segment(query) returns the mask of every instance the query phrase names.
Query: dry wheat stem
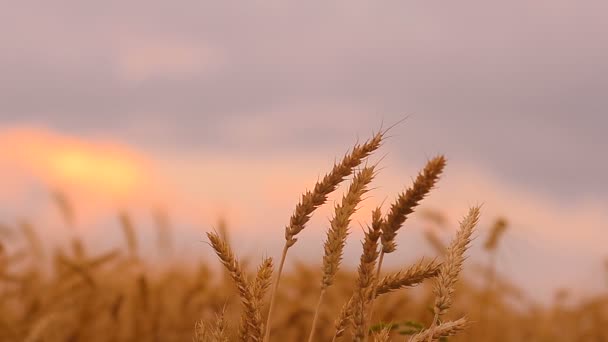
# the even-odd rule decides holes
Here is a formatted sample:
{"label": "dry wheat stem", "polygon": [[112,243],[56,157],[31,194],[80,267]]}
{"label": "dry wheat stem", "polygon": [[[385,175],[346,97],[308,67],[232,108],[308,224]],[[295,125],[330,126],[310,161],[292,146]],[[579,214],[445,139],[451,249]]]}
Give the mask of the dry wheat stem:
{"label": "dry wheat stem", "polygon": [[345,155],[340,163],[334,165],[331,172],[325,175],[321,181],[317,182],[313,190],[304,193],[293,214],[288,225],[285,229],[285,236],[286,242],[282,253],[276,280],[272,290],[266,325],[266,330],[264,336],[264,342],[269,342],[270,336],[273,310],[275,305],[276,296],[288,249],[296,243],[297,239],[295,236],[304,229],[312,214],[317,208],[326,202],[328,195],[334,191],[337,187],[346,177],[350,176],[356,167],[360,165],[363,161],[367,157],[380,147],[386,131],[380,131],[369,140],[362,145],[356,144],[350,153]]}
{"label": "dry wheat stem", "polygon": [[309,336],[308,342],[310,342],[314,341],[314,336],[319,313],[326,290],[327,289],[323,288],[320,293],[318,300],[313,318],[311,329]]}

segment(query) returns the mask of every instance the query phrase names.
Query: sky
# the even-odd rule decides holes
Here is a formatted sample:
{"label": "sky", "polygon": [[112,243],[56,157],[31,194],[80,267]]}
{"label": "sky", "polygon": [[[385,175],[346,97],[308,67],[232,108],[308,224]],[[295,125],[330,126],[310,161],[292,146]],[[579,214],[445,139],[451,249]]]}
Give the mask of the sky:
{"label": "sky", "polygon": [[[503,215],[512,224],[500,251],[498,267],[534,296],[550,298],[553,288],[566,287],[585,291],[605,289],[603,266],[608,238],[608,160],[605,156],[608,143],[608,38],[607,3],[603,1],[489,1],[331,2],[252,1],[241,3],[184,0],[180,2],[130,1],[91,3],[68,1],[12,3],[0,15],[0,220],[10,223],[27,218],[55,237],[64,233],[48,194],[59,189],[73,201],[78,213],[80,233],[107,244],[118,243],[121,237],[106,234],[110,226],[118,232],[115,210],[127,209],[141,220],[144,237],[150,208],[166,208],[174,220],[182,249],[195,256],[211,256],[202,234],[216,225],[219,216],[227,217],[236,249],[256,257],[278,254],[284,227],[301,193],[312,186],[350,146],[397,122],[375,161],[383,167],[375,187],[358,212],[346,256],[356,261],[362,225],[369,221],[369,209],[381,202],[388,203],[407,186],[428,158],[441,153],[449,159],[446,174],[422,208],[443,211],[454,227],[470,205],[483,203],[484,213],[478,244],[494,219]],[[293,252],[294,257],[319,263],[323,237],[331,211],[331,203],[316,215]],[[418,255],[433,253],[421,238],[425,223],[415,214],[411,226],[399,238],[405,250],[391,262],[396,268]],[[484,263],[484,253],[473,249],[473,261]],[[447,242],[455,230],[441,231]]]}

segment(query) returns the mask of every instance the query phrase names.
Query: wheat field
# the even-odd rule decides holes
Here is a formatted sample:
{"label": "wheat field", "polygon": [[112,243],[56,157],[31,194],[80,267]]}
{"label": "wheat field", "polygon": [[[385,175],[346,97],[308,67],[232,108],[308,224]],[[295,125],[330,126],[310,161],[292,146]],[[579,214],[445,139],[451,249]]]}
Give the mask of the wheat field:
{"label": "wheat field", "polygon": [[[600,295],[566,306],[561,299],[568,293],[558,294],[552,304],[540,305],[509,280],[509,275],[497,273],[495,255],[508,228],[508,219],[497,218],[491,227],[478,227],[484,206],[474,206],[464,213],[457,231],[449,244],[444,244],[429,230],[426,238],[437,253],[395,270],[382,266],[387,258],[397,258],[400,250],[395,237],[407,226],[407,218],[424,204],[424,198],[431,193],[444,172],[449,172],[445,156],[431,157],[404,192],[395,192],[391,202],[364,214],[368,219],[363,241],[349,239],[353,214],[359,209],[381,168],[367,160],[385,143],[386,131],[380,131],[365,142],[352,147],[312,189],[303,193],[284,229],[277,229],[276,234],[285,235],[282,251],[267,251],[268,257],[261,260],[242,258],[232,248],[226,223],[207,231],[204,248],[212,248],[218,258],[198,263],[169,263],[155,266],[139,249],[135,224],[127,213],[118,213],[125,246],[93,255],[77,236],[68,245],[47,254],[42,228],[23,222],[2,227],[0,249],[0,340],[9,341],[311,341],[608,341],[608,295]],[[297,241],[316,209],[327,204],[329,194],[341,190],[345,192],[334,206],[323,245],[324,254],[305,263],[297,262],[288,271],[289,251],[298,247]],[[344,246],[348,244],[360,244],[360,258],[356,269],[342,267]],[[486,259],[477,264],[467,260],[467,251],[471,243],[484,245]],[[172,249],[169,242],[170,228],[159,229],[159,250]],[[70,217],[70,207],[60,195],[55,197],[67,221]],[[474,239],[479,228],[491,231],[486,240]]]}

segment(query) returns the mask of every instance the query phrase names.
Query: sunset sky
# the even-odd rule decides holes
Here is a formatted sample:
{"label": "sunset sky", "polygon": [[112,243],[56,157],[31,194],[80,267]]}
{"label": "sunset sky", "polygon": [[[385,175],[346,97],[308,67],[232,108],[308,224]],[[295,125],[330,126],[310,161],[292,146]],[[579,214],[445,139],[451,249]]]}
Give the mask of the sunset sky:
{"label": "sunset sky", "polygon": [[[389,140],[375,159],[383,168],[376,185],[357,215],[346,259],[354,260],[359,252],[360,226],[369,220],[369,208],[385,200],[385,207],[411,180],[429,157],[443,152],[449,160],[444,179],[422,207],[444,211],[454,226],[470,205],[482,203],[484,219],[475,244],[481,245],[486,229],[497,216],[505,216],[512,224],[499,253],[498,267],[535,296],[550,298],[553,288],[568,287],[582,291],[606,288],[603,260],[608,256],[608,159],[605,152],[608,146],[608,4],[604,1],[492,1],[327,2],[251,1],[241,3],[190,1],[173,2],[126,1],[82,2],[15,2],[0,13],[0,221],[11,224],[25,217],[53,237],[65,234],[48,193],[61,190],[75,203],[81,234],[107,245],[121,242],[115,211],[126,208],[142,221],[143,236],[151,208],[166,208],[171,214],[183,252],[195,257],[211,256],[209,247],[203,243],[203,232],[213,228],[221,215],[227,218],[237,250],[256,257],[278,254],[285,224],[299,198],[353,143],[406,118],[391,130]],[[293,256],[318,263],[331,206],[318,213],[293,249]],[[424,224],[417,215],[398,241],[403,250],[390,261],[395,267],[420,255],[433,255],[422,237]],[[484,263],[484,256],[477,245],[473,260]],[[453,227],[441,233],[447,240],[454,232]]]}

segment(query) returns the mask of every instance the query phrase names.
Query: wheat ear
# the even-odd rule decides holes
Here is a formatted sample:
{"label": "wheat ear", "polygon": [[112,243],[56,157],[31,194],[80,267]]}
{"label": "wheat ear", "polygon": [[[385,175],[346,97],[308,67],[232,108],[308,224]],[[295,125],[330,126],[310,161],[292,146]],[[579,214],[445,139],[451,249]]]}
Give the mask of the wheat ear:
{"label": "wheat ear", "polygon": [[216,322],[211,332],[212,337],[214,342],[228,342],[229,340],[227,333],[228,328],[225,316],[225,307],[216,317]]}
{"label": "wheat ear", "polygon": [[407,287],[415,286],[421,283],[426,279],[434,277],[438,275],[441,264],[435,260],[428,261],[422,259],[405,270],[390,274],[382,278],[378,283],[376,289],[376,294],[378,295],[387,293]]}
{"label": "wheat ear", "polygon": [[286,241],[283,249],[275,283],[272,289],[264,339],[265,342],[269,342],[273,310],[277,292],[288,249],[294,245],[297,240],[296,235],[304,229],[312,214],[318,207],[325,203],[329,194],[333,192],[344,179],[352,174],[353,170],[363,162],[363,160],[380,147],[386,131],[380,131],[362,145],[356,144],[350,153],[346,154],[340,163],[335,164],[331,172],[325,175],[321,181],[317,182],[313,190],[305,192],[297,205],[288,225],[285,229],[285,237]]}
{"label": "wheat ear", "polygon": [[273,259],[270,257],[266,257],[263,261],[258,268],[255,280],[253,285],[253,289],[254,295],[258,303],[262,302],[264,296],[269,288],[271,284],[271,279],[274,265],[273,264]]}
{"label": "wheat ear", "polygon": [[195,323],[194,335],[193,342],[228,342],[229,340],[227,333],[228,326],[225,317],[225,306],[222,311],[218,314],[216,316],[215,324],[207,324],[203,321],[200,320]]}
{"label": "wheat ear", "polygon": [[333,339],[332,337],[332,342],[334,342],[344,334],[346,330],[349,319],[352,317],[352,313],[354,301],[354,297],[351,297],[342,307],[338,317],[335,321],[335,333]]}
{"label": "wheat ear", "polygon": [[238,260],[228,244],[215,232],[207,233],[210,243],[221,261],[230,274],[237,287],[244,309],[243,315],[241,320],[242,324],[240,332],[242,338],[260,342],[262,338],[262,322],[259,305],[253,289],[248,280]]}
{"label": "wheat ear", "polygon": [[[431,332],[436,329],[440,318],[451,306],[452,302],[452,296],[458,276],[462,269],[464,261],[464,255],[470,244],[473,231],[479,220],[480,214],[480,207],[476,206],[471,208],[466,216],[460,224],[460,228],[456,236],[448,248],[445,255],[445,260],[439,269],[439,273],[436,279],[434,289],[435,296],[434,313],[434,319],[429,329]],[[429,342],[433,339],[434,333],[431,333],[428,338]]]}
{"label": "wheat ear", "polygon": [[409,342],[422,342],[426,340],[429,341],[435,341],[451,336],[455,335],[460,332],[467,328],[468,322],[466,318],[461,318],[461,319],[454,321],[445,322],[438,325],[432,329],[428,329],[421,332],[413,336],[409,340]]}
{"label": "wheat ear", "polygon": [[419,203],[430,191],[434,187],[442,172],[446,164],[446,160],[443,156],[439,156],[428,161],[424,169],[418,175],[411,188],[400,194],[394,203],[393,203],[382,228],[382,253],[390,253],[396,250],[395,238],[398,231],[402,226],[408,217],[415,209]]}
{"label": "wheat ear", "polygon": [[[376,289],[375,298],[387,293],[408,287],[416,286],[426,279],[437,276],[441,264],[434,260],[427,262],[423,259],[420,261],[406,269],[406,270],[387,275],[377,282]],[[353,315],[355,296],[352,296],[342,308],[335,322],[335,334],[332,341],[335,341],[344,334],[347,324]]]}
{"label": "wheat ear", "polygon": [[354,338],[355,341],[363,341],[367,339],[367,310],[370,300],[374,295],[373,291],[375,279],[374,272],[379,253],[378,248],[381,231],[380,229],[382,221],[380,208],[376,208],[372,214],[372,226],[366,231],[363,243],[363,251],[360,260],[360,264],[358,268],[358,273],[357,288],[354,300],[354,307],[352,313],[355,333]]}
{"label": "wheat ear", "polygon": [[[397,232],[405,222],[409,215],[413,212],[420,202],[433,188],[441,175],[446,164],[446,158],[441,155],[429,160],[423,170],[419,173],[412,186],[400,194],[392,205],[387,215],[382,224],[382,233],[381,237],[382,247],[379,258],[376,273],[376,280],[380,277],[383,262],[385,254],[390,253],[396,250],[396,244],[395,240]],[[371,320],[373,315],[375,292],[375,288],[372,292],[372,301],[370,305],[370,311],[369,315]]]}
{"label": "wheat ear", "polygon": [[314,316],[308,342],[313,342],[319,312],[326,289],[333,284],[333,280],[342,260],[343,250],[347,239],[351,216],[355,213],[358,205],[361,201],[363,196],[367,191],[367,187],[374,178],[374,166],[364,168],[355,175],[346,195],[343,196],[341,204],[336,205],[334,217],[330,222],[330,226],[324,246],[323,268],[322,266],[323,275],[321,283],[321,290]]}
{"label": "wheat ear", "polygon": [[374,334],[373,339],[374,342],[388,342],[390,341],[390,337],[391,329],[390,325],[386,327],[379,331]]}

